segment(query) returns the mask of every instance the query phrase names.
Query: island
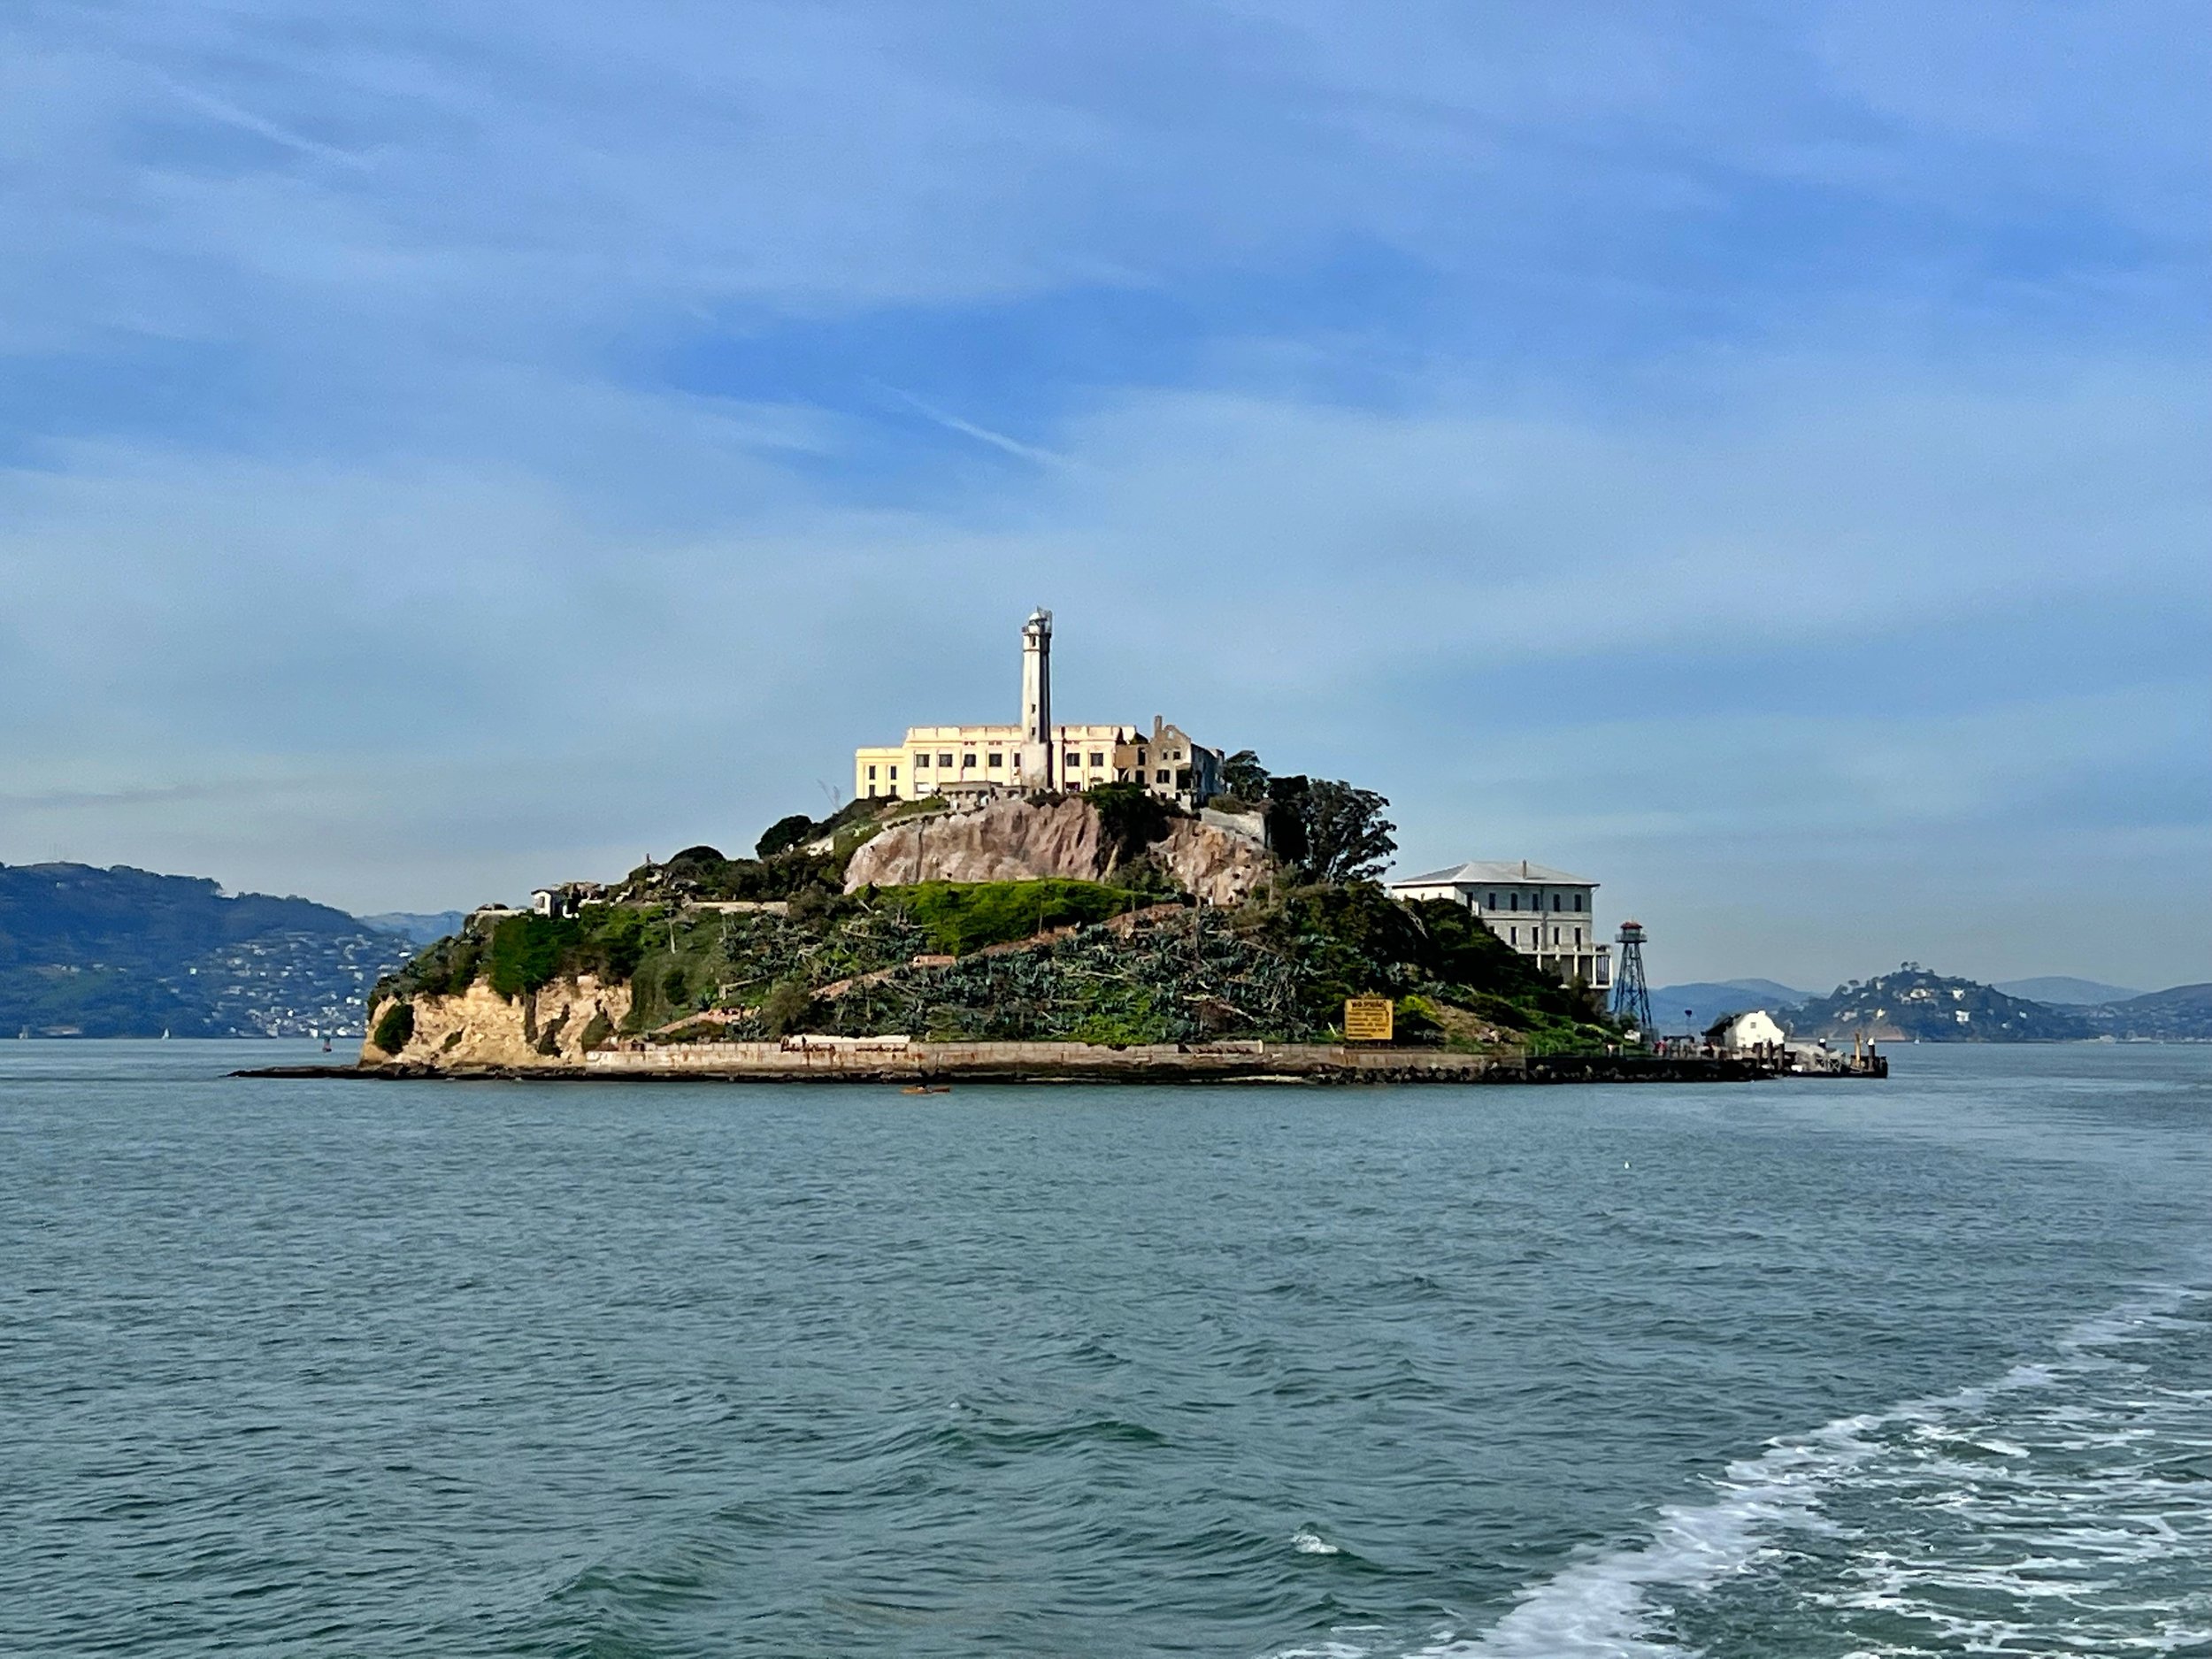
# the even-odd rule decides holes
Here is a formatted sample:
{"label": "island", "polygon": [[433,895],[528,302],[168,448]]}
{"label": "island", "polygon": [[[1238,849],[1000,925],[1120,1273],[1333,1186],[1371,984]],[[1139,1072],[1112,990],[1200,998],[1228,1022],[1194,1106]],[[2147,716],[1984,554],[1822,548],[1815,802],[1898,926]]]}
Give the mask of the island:
{"label": "island", "polygon": [[[861,797],[822,821],[795,814],[772,826],[749,858],[696,846],[605,885],[577,881],[538,891],[530,910],[483,910],[375,986],[360,1068],[383,1077],[845,1078],[928,1085],[956,1078],[1517,1081],[1755,1077],[1772,1071],[1747,1057],[1648,1055],[1627,1042],[1589,987],[1553,978],[1456,903],[1398,900],[1376,879],[1389,839],[1381,797],[1330,780],[1271,779],[1242,756],[1248,796],[1220,794],[1198,810],[1126,781],[1015,795]],[[1347,1002],[1386,1005],[1387,1041],[1348,1041]]]}

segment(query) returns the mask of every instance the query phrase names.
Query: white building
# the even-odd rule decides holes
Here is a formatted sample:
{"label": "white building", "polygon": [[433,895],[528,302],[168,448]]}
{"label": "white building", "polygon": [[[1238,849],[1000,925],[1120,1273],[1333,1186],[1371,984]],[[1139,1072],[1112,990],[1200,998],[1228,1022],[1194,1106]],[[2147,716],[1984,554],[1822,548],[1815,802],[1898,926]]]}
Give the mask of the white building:
{"label": "white building", "polygon": [[1612,985],[1609,947],[1599,941],[1594,913],[1594,880],[1525,861],[1474,861],[1387,883],[1391,894],[1403,901],[1440,900],[1458,903],[1473,911],[1502,941],[1567,983],[1578,979],[1594,989],[1609,992]]}
{"label": "white building", "polygon": [[1770,1013],[1763,1010],[1753,1010],[1724,1017],[1705,1031],[1706,1041],[1719,1049],[1731,1054],[1760,1053],[1780,1055],[1787,1046],[1787,1034]]}

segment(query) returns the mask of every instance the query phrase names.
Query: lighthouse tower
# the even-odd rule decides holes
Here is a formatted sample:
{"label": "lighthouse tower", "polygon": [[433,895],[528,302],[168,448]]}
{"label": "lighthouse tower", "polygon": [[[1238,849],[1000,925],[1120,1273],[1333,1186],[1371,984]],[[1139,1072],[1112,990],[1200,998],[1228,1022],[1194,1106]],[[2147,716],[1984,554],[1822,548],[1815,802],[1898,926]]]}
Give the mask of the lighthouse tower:
{"label": "lighthouse tower", "polygon": [[1041,607],[1033,611],[1023,626],[1023,675],[1021,746],[1021,783],[1027,791],[1055,789],[1057,772],[1051,709],[1049,658],[1052,630],[1052,613]]}

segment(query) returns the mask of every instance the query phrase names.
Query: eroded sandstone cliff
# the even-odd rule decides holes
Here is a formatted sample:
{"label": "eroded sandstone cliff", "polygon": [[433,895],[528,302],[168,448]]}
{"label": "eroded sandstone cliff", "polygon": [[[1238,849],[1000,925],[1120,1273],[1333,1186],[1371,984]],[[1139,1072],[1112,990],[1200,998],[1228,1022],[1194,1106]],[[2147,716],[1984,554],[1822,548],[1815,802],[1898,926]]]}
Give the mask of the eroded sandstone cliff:
{"label": "eroded sandstone cliff", "polygon": [[420,1064],[443,1068],[561,1066],[580,1064],[588,1047],[604,1042],[630,1010],[633,992],[628,983],[607,985],[588,973],[576,979],[561,979],[513,999],[502,996],[480,978],[458,995],[413,998],[413,1032],[397,1054],[376,1047],[373,1035],[393,1002],[387,997],[371,1010],[370,1032],[360,1056],[363,1064]]}

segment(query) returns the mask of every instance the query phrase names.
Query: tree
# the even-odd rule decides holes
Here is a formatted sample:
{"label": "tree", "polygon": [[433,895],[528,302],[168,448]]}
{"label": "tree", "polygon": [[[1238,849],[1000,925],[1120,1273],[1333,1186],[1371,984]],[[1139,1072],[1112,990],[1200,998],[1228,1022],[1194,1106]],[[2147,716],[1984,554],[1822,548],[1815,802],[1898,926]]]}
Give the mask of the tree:
{"label": "tree", "polygon": [[1344,781],[1294,776],[1271,780],[1270,841],[1279,855],[1313,881],[1335,884],[1371,879],[1379,875],[1396,849],[1394,824],[1381,815],[1389,803],[1378,793],[1356,787]]}
{"label": "tree", "polygon": [[1225,792],[1247,802],[1257,802],[1268,796],[1271,777],[1255,751],[1244,749],[1230,756],[1224,761],[1221,771],[1221,782]]}
{"label": "tree", "polygon": [[764,859],[789,850],[807,839],[814,823],[805,813],[785,816],[770,826],[758,840],[756,849],[757,856]]}

